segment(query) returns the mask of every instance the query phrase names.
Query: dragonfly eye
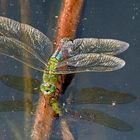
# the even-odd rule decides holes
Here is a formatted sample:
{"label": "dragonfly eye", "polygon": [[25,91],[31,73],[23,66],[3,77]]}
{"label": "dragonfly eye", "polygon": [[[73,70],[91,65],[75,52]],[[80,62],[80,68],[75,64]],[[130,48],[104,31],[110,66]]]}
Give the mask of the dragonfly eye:
{"label": "dragonfly eye", "polygon": [[44,84],[42,84],[40,88],[43,93],[47,95],[54,93],[56,90],[56,86],[52,84],[46,83]]}
{"label": "dragonfly eye", "polygon": [[51,86],[50,84],[46,83],[44,85],[44,83],[40,86],[40,90],[45,94],[47,94],[47,95],[52,93]]}
{"label": "dragonfly eye", "polygon": [[48,95],[52,93],[51,92],[50,90],[46,90],[45,93],[46,94]]}

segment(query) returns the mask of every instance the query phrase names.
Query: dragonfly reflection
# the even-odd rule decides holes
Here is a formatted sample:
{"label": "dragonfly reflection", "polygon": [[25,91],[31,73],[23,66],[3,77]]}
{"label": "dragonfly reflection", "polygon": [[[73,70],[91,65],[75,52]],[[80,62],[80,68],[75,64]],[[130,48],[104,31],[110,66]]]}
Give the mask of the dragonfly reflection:
{"label": "dragonfly reflection", "polygon": [[[121,120],[111,116],[106,113],[92,109],[79,109],[81,108],[76,109],[73,107],[77,104],[85,105],[86,104],[109,104],[111,105],[113,101],[116,101],[116,104],[124,104],[132,102],[136,99],[136,97],[132,95],[125,93],[121,93],[101,88],[86,88],[79,90],[77,90],[72,87],[72,88],[68,90],[68,94],[64,94],[61,99],[62,108],[64,109],[63,112],[67,118],[71,117],[75,119],[80,120],[80,119],[98,123],[106,126],[112,128],[116,129],[120,131],[129,131],[133,128],[130,125],[125,122]],[[6,85],[19,91],[24,91],[22,80],[23,81],[27,79],[31,81],[32,81],[32,89],[30,90],[32,95],[36,96],[36,94],[39,89],[39,84],[42,82],[36,79],[32,78],[31,78],[8,75],[4,75],[0,76],[0,81]],[[24,111],[24,102],[19,100],[15,100],[13,101],[8,101],[0,102],[0,111],[6,112],[9,111]],[[32,104],[32,110],[35,110],[35,104],[31,101],[28,100],[26,101],[30,103],[28,104]],[[64,101],[66,105],[64,107],[63,105]],[[14,81],[19,81],[17,82]],[[18,82],[18,87],[17,85]]]}

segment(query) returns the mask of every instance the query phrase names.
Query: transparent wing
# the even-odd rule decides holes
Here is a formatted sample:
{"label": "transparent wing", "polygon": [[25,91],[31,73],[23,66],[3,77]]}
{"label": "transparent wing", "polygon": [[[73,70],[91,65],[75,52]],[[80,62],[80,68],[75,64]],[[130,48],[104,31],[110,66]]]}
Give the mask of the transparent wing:
{"label": "transparent wing", "polygon": [[0,53],[4,55],[8,56],[21,62],[34,69],[41,71],[43,71],[44,66],[48,67],[47,66],[47,64],[45,64],[45,63],[39,56],[34,53],[34,49],[33,51],[31,47],[29,51],[29,47],[27,50],[27,45],[13,38],[9,38],[4,36],[0,36]]}
{"label": "transparent wing", "polygon": [[14,38],[24,43],[25,44],[27,44],[26,49],[28,49],[32,48],[36,53],[38,55],[45,61],[47,61],[52,53],[53,51],[53,47],[52,43],[48,38],[48,37],[38,30],[29,25],[20,23],[11,19],[6,18],[4,17],[0,17],[0,34],[4,36],[11,37],[9,38]]}
{"label": "transparent wing", "polygon": [[62,50],[63,54],[64,54],[68,56],[74,56],[79,54],[94,53],[102,53],[110,55],[115,55],[124,51],[129,47],[129,44],[125,42],[117,40],[111,39],[104,39],[90,38],[86,38],[76,39],[72,41],[69,40],[65,38],[62,41]]}
{"label": "transparent wing", "polygon": [[79,72],[88,72],[86,71],[100,72],[113,71],[122,68],[125,64],[125,62],[121,59],[113,56],[102,54],[93,53],[89,53],[87,54],[83,54],[77,55],[73,57],[67,59],[61,62],[56,66],[55,73],[64,74],[74,73]]}

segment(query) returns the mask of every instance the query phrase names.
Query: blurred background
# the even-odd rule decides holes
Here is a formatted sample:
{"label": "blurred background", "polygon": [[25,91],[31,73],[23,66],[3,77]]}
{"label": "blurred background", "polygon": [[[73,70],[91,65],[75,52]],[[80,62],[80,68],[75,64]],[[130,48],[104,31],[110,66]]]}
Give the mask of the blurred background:
{"label": "blurred background", "polygon": [[[74,125],[73,131],[75,131],[76,139],[81,140],[128,140],[139,140],[140,136],[140,107],[139,92],[140,87],[139,83],[140,79],[140,46],[139,48],[140,40],[140,0],[105,0],[107,1],[100,0],[84,0],[84,3],[76,35],[76,38],[87,38],[91,37],[98,38],[108,38],[122,40],[128,42],[130,45],[129,49],[123,53],[118,56],[126,61],[126,66],[120,70],[112,72],[106,73],[84,73],[76,74],[73,80],[70,85],[66,90],[65,94],[69,94],[71,92],[75,93],[75,89],[79,91],[85,88],[93,88],[97,87],[106,89],[122,93],[127,93],[131,95],[136,97],[136,100],[128,104],[120,104],[115,106],[108,104],[96,104],[75,105],[74,107],[85,109],[94,109],[108,114],[111,116],[118,118],[127,122],[131,125],[132,129],[129,131],[118,131],[116,130],[97,123],[91,123],[87,121],[76,121]],[[0,16],[4,16],[24,23],[27,23],[40,30],[53,41],[56,31],[56,26],[62,1],[58,0],[0,0]],[[25,115],[23,111],[4,111],[7,109],[0,105],[0,134],[1,140],[14,140],[17,138],[22,139],[30,139],[30,128],[32,125],[33,119],[31,118],[25,120]],[[36,79],[41,80],[42,74],[36,71],[30,70],[30,73],[26,74],[23,69],[23,65],[5,56],[0,55],[0,75],[11,75],[24,76],[30,74]],[[23,99],[24,94],[23,96],[22,92],[7,86],[0,81],[0,102],[5,102],[10,99],[11,101]],[[26,120],[28,123],[28,129],[26,129],[25,124]],[[33,98],[35,101],[39,98],[37,96]],[[5,106],[11,108],[6,103]]]}

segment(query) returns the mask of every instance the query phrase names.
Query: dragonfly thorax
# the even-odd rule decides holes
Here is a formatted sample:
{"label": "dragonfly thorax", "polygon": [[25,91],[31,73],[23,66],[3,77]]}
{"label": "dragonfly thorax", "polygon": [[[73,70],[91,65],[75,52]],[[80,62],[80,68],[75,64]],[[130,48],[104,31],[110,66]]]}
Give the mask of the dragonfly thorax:
{"label": "dragonfly thorax", "polygon": [[46,71],[47,71],[48,74],[52,74],[54,69],[55,69],[57,64],[58,64],[58,60],[56,58],[52,57],[51,57],[48,63],[48,67]]}
{"label": "dragonfly thorax", "polygon": [[57,81],[58,77],[58,75],[54,74],[53,73],[53,69],[54,71],[56,64],[57,66],[58,60],[56,58],[52,57],[51,56],[49,63],[48,61],[49,66],[45,73],[43,75],[43,82],[40,88],[43,93],[49,95],[55,92],[56,90],[56,86],[55,85]]}

